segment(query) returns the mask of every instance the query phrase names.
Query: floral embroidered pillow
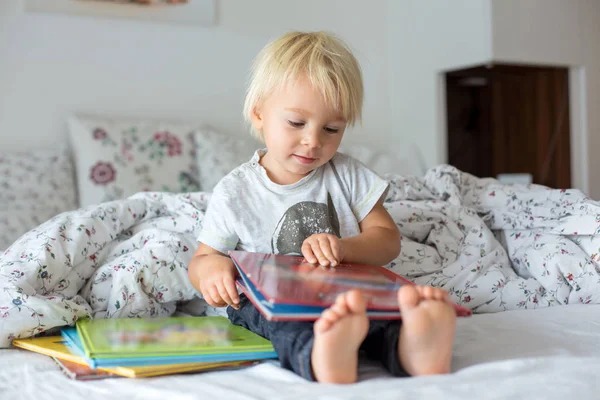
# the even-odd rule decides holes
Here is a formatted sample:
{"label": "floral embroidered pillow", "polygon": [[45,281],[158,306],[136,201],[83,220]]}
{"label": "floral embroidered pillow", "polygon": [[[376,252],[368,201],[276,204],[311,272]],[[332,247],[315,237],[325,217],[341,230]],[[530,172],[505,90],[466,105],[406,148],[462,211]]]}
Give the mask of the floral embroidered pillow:
{"label": "floral embroidered pillow", "polygon": [[127,197],[141,191],[191,192],[199,190],[194,154],[193,135],[194,127],[186,123],[144,120],[111,119],[89,116],[77,116],[69,118],[69,132],[74,154],[80,206],[85,206]]}
{"label": "floral embroidered pillow", "polygon": [[405,142],[401,149],[394,149],[392,146],[385,150],[378,149],[366,143],[348,142],[340,147],[338,151],[346,154],[360,161],[380,175],[392,174],[410,176],[421,176],[425,174],[426,170],[422,162],[422,156],[418,147],[413,142]]}

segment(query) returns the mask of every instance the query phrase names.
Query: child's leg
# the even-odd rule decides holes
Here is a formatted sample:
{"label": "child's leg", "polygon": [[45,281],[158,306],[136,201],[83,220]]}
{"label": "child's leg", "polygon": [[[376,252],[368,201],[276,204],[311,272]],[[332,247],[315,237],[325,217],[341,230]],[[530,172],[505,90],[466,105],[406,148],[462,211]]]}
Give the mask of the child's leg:
{"label": "child's leg", "polygon": [[351,383],[356,382],[358,369],[358,351],[367,334],[369,323],[366,313],[366,301],[359,291],[354,290],[338,296],[336,303],[324,312],[314,325],[314,332],[315,336],[312,351],[312,370],[317,381],[325,383]]}
{"label": "child's leg", "polygon": [[263,316],[243,294],[240,298],[240,306],[238,311],[230,307],[227,308],[228,317],[233,324],[241,326],[271,341],[277,354],[282,367],[292,371],[309,380],[315,380],[312,372],[310,360],[314,336],[312,322],[286,322],[268,321]]}
{"label": "child's leg", "polygon": [[404,369],[413,376],[450,373],[452,350],[456,324],[456,316],[454,308],[446,302],[448,297],[447,293],[443,290],[430,287],[426,287],[406,285],[399,290],[398,297],[403,320],[398,341],[398,356]]}

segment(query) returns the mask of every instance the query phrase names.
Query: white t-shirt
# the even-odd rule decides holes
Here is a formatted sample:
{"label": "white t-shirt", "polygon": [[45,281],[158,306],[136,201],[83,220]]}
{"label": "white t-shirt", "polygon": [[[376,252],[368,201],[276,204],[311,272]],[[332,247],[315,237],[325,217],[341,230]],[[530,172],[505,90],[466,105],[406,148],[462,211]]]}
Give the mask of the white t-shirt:
{"label": "white t-shirt", "polygon": [[331,233],[341,238],[355,236],[360,233],[359,224],[370,212],[387,189],[388,183],[357,160],[338,152],[331,161],[316,169],[294,184],[280,185],[273,182],[268,178],[266,171],[259,163],[260,158],[267,150],[258,150],[250,161],[239,166],[220,181],[214,189],[204,219],[199,241],[225,254],[230,250],[238,249],[253,252],[280,254],[301,254],[301,246],[305,239],[316,233]]}

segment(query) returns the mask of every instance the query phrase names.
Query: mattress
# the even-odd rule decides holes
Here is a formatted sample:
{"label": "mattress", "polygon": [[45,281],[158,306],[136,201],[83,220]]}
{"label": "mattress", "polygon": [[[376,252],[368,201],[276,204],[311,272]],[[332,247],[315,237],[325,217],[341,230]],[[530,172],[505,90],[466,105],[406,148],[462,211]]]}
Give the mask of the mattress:
{"label": "mattress", "polygon": [[272,362],[244,369],[144,379],[109,379],[97,381],[73,381],[66,377],[50,358],[17,349],[0,350],[0,399],[34,399],[45,398],[94,400],[99,399],[223,399],[232,400],[255,399],[300,399],[375,398],[379,399],[424,398],[446,399],[489,398],[565,399],[565,396],[577,396],[577,400],[599,398],[600,350],[600,305],[573,305],[567,306],[476,315],[470,318],[461,318],[458,322],[452,369],[453,373],[448,375],[410,378],[391,378],[378,364],[363,362],[359,371],[360,382],[352,385],[327,385],[308,382]]}

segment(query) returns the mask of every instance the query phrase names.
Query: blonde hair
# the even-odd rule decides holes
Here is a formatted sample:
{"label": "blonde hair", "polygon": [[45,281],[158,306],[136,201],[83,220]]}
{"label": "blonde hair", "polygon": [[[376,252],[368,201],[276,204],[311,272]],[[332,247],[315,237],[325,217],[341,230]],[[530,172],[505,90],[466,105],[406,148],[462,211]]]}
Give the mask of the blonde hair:
{"label": "blonde hair", "polygon": [[[361,70],[357,60],[346,45],[338,38],[328,32],[290,32],[268,44],[263,48],[254,61],[245,101],[243,113],[246,121],[251,123],[251,117],[255,109],[278,87],[295,81],[301,76],[307,76],[313,87],[322,92],[326,103],[340,110],[348,125],[353,125],[362,118],[363,86]],[[258,138],[262,140],[262,132],[257,132],[252,126],[252,133]]]}

